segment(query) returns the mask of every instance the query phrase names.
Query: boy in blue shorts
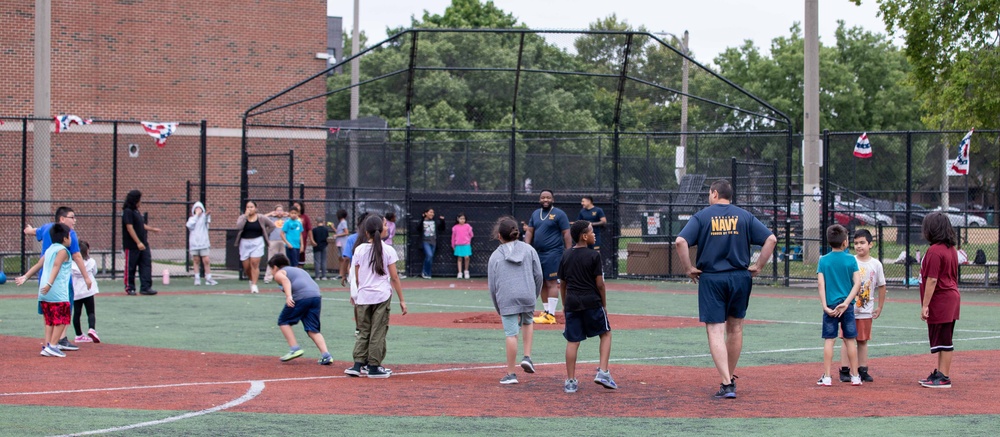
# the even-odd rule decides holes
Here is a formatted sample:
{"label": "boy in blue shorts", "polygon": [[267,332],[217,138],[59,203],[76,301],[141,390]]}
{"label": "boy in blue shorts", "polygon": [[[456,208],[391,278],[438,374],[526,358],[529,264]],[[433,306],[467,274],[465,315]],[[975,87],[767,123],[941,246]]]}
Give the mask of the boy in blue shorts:
{"label": "boy in blue shorts", "polygon": [[831,371],[835,343],[838,336],[838,327],[843,333],[844,345],[850,364],[850,379],[853,386],[863,385],[858,371],[857,350],[857,331],[855,317],[852,305],[861,285],[860,274],[856,258],[845,251],[848,246],[848,234],[845,228],[839,225],[832,225],[827,230],[827,239],[832,251],[821,257],[817,269],[819,298],[824,311],[822,329],[822,337],[824,341],[824,373],[816,384],[822,386],[832,386]]}
{"label": "boy in blue shorts", "polygon": [[288,257],[282,254],[275,254],[268,262],[268,267],[272,274],[275,282],[281,286],[286,298],[286,304],[279,316],[278,325],[290,347],[290,351],[279,359],[284,362],[300,357],[305,353],[298,344],[291,326],[301,321],[307,334],[311,338],[322,354],[321,359],[317,362],[322,365],[330,365],[333,361],[320,330],[321,298],[319,286],[305,270],[295,267],[291,267]]}
{"label": "boy in blue shorts", "polygon": [[564,336],[568,342],[566,352],[567,379],[564,383],[564,392],[569,393],[577,392],[579,385],[575,373],[577,354],[580,342],[590,337],[599,336],[600,364],[594,382],[608,389],[616,389],[617,385],[612,378],[608,369],[611,346],[611,330],[606,313],[606,293],[600,253],[587,246],[594,244],[596,237],[590,222],[583,220],[578,220],[571,225],[570,232],[575,245],[564,253],[557,273],[561,279],[560,294],[563,301],[565,324]]}

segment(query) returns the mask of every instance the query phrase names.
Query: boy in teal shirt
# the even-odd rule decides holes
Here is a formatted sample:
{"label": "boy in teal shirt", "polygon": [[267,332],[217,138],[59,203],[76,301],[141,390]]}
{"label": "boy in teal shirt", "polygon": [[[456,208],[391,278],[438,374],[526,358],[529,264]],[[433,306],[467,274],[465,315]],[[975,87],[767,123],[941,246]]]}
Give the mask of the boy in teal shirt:
{"label": "boy in teal shirt", "polygon": [[842,332],[844,344],[850,364],[851,385],[860,386],[862,382],[857,370],[857,332],[854,313],[851,307],[860,287],[860,275],[856,258],[845,251],[848,246],[848,234],[845,228],[839,225],[832,225],[827,230],[827,239],[832,251],[821,257],[817,269],[819,298],[824,310],[822,329],[822,337],[824,341],[824,374],[816,383],[821,386],[832,386],[831,376],[830,378],[835,343],[838,335],[838,326]]}
{"label": "boy in teal shirt", "polygon": [[301,213],[297,207],[292,207],[289,212],[289,217],[284,223],[282,227],[282,238],[286,246],[286,256],[288,257],[291,267],[298,267],[301,253],[304,253],[305,247],[303,236],[304,227],[302,222],[299,217]]}
{"label": "boy in teal shirt", "polygon": [[62,223],[55,223],[49,230],[52,243],[44,253],[41,262],[32,267],[27,273],[16,280],[17,285],[21,285],[43,265],[42,269],[43,273],[39,283],[39,299],[44,319],[44,328],[46,344],[40,355],[52,357],[66,357],[58,345],[70,321],[71,315],[70,289],[69,284],[71,273],[71,258],[68,247],[71,243],[70,228]]}

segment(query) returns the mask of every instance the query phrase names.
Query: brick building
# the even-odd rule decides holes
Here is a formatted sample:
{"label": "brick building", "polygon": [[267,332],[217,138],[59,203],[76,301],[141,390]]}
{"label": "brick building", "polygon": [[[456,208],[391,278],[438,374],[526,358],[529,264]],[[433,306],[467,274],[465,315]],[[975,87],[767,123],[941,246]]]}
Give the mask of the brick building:
{"label": "brick building", "polygon": [[[68,203],[79,212],[78,232],[98,250],[120,250],[121,235],[115,237],[118,247],[112,247],[111,214],[120,214],[121,202],[130,189],[140,189],[151,223],[165,231],[150,237],[154,249],[184,249],[186,242],[183,222],[187,214],[188,181],[193,185],[192,199],[199,199],[200,120],[207,120],[207,202],[213,213],[213,229],[230,228],[238,215],[242,113],[253,104],[327,67],[326,61],[315,56],[328,50],[325,0],[248,1],[194,0],[167,1],[120,0],[96,2],[51,2],[51,115],[72,114],[85,118],[128,121],[118,124],[118,185],[115,194],[111,188],[113,128],[109,122],[75,127],[64,133],[50,133],[52,202],[39,205],[52,211],[57,204]],[[17,117],[33,115],[35,0],[9,0],[0,13],[0,116]],[[0,158],[4,163],[0,187],[0,253],[20,250],[21,148],[22,122],[8,118],[0,128]],[[322,186],[325,172],[325,139],[278,128],[254,133],[284,151],[295,149],[295,182]],[[138,121],[187,122],[160,149],[139,126]],[[281,114],[299,123],[322,125],[326,118],[323,98]],[[30,124],[25,157],[27,200],[36,201],[33,173],[37,167],[33,153],[35,123]],[[126,145],[139,144],[140,156],[130,159]],[[212,233],[213,247],[223,247],[222,233]],[[311,93],[324,93],[323,82],[316,81]]]}

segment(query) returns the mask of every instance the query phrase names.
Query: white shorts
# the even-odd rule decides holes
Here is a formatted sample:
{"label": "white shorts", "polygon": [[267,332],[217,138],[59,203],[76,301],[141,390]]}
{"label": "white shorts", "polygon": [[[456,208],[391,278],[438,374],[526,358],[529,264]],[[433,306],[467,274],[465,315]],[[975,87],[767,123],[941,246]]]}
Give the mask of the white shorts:
{"label": "white shorts", "polygon": [[265,246],[263,237],[259,237],[252,239],[241,239],[239,248],[240,260],[244,261],[250,258],[263,258]]}
{"label": "white shorts", "polygon": [[210,249],[206,248],[204,249],[190,250],[191,255],[194,256],[204,257],[208,257]]}

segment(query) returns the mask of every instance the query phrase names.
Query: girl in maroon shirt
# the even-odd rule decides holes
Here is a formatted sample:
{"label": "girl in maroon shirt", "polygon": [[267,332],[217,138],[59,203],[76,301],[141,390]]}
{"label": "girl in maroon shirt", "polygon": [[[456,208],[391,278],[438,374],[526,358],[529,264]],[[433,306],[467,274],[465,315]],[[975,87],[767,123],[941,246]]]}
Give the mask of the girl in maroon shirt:
{"label": "girl in maroon shirt", "polygon": [[951,388],[951,381],[949,376],[954,348],[953,337],[955,321],[959,319],[960,303],[960,293],[958,287],[958,257],[956,248],[957,238],[947,216],[939,212],[927,214],[922,225],[922,232],[924,237],[931,245],[921,263],[920,275],[921,319],[927,322],[931,352],[938,354],[937,367],[928,378],[919,381],[922,386],[930,388]]}

